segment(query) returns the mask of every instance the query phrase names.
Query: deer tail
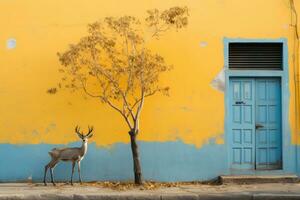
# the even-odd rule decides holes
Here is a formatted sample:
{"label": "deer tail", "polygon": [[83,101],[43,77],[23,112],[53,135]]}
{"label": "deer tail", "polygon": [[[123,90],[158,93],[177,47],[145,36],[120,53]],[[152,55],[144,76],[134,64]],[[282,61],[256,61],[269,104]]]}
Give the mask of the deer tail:
{"label": "deer tail", "polygon": [[56,150],[58,149],[54,148],[52,150],[47,153],[52,157],[55,157],[56,153]]}

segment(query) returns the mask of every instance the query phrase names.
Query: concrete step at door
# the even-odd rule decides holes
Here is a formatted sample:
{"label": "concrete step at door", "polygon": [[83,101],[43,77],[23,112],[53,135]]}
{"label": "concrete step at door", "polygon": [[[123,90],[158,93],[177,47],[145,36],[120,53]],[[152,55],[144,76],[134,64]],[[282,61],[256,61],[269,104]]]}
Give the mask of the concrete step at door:
{"label": "concrete step at door", "polygon": [[250,184],[269,183],[295,183],[299,182],[299,178],[298,176],[294,174],[289,174],[291,175],[224,175],[219,177],[219,180],[221,184]]}

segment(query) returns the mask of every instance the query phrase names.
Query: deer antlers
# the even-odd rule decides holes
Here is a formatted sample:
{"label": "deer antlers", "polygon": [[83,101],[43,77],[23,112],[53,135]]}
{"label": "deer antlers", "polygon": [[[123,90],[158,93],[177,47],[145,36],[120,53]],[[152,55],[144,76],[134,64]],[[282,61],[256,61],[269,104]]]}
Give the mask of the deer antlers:
{"label": "deer antlers", "polygon": [[93,127],[94,126],[89,127],[91,126],[88,126],[88,132],[85,136],[83,132],[80,132],[80,129],[77,125],[75,128],[75,131],[79,137],[83,139],[84,138],[88,137],[88,138],[92,137],[93,133],[92,135]]}
{"label": "deer antlers", "polygon": [[86,137],[90,137],[88,138],[92,137],[93,133],[92,135],[93,127],[94,126],[89,127],[88,125],[88,130],[89,128],[87,135],[86,133]]}

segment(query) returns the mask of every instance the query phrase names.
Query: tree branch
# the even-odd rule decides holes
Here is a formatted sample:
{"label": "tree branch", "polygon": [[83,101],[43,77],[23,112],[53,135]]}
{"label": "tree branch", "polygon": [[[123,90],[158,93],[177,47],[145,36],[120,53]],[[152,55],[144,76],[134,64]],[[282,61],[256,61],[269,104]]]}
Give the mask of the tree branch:
{"label": "tree branch", "polygon": [[[128,114],[131,115],[133,121],[134,119],[134,117],[133,110],[131,109],[129,104],[124,93],[121,92],[122,98],[123,98],[123,102],[124,102],[127,109],[129,111]],[[127,117],[129,116],[127,115],[126,115]]]}
{"label": "tree branch", "polygon": [[96,98],[98,98],[102,96],[100,95],[94,95],[87,91],[87,89],[83,81],[83,80],[80,79],[81,83],[82,83],[82,87],[85,93],[91,97]]}
{"label": "tree branch", "polygon": [[[144,98],[154,95],[158,90],[159,92],[158,88],[157,90],[155,90],[145,95],[144,94]],[[136,105],[143,99],[141,98],[137,100],[136,100],[134,104],[131,106],[131,110],[133,110]]]}
{"label": "tree branch", "polygon": [[[101,70],[101,66],[100,68],[97,62],[96,63],[94,52],[92,52],[91,51],[94,62],[94,65],[96,65],[97,69],[100,70],[102,75],[108,79],[108,82],[111,82],[121,95],[123,99],[123,102],[127,108],[129,112],[132,117],[132,120],[134,120],[134,116],[131,110],[125,95],[124,93],[119,87],[118,83],[114,80],[113,80],[111,76],[104,71],[106,70]],[[102,98],[103,101],[108,103],[108,104],[122,115],[126,121],[129,127],[132,128],[132,126],[128,118],[128,115],[125,114],[125,111],[123,106],[123,111],[112,104],[111,102],[104,98]],[[100,78],[98,74],[99,73],[94,74],[96,75],[97,80],[101,83]]]}
{"label": "tree branch", "polygon": [[295,16],[295,23],[291,25],[295,28],[295,34],[298,41],[299,39],[298,28],[297,24],[298,26],[298,14],[295,7],[294,0],[290,0],[290,5],[293,12]]}
{"label": "tree branch", "polygon": [[101,99],[114,109],[122,115],[130,129],[132,129],[132,126],[128,118],[122,111],[123,110],[121,110],[116,106],[113,104],[107,99]]}
{"label": "tree branch", "polygon": [[138,130],[139,128],[139,119],[140,115],[144,102],[144,98],[145,98],[144,94],[144,90],[142,88],[141,100],[139,106],[138,106],[135,118],[134,125],[134,130]]}
{"label": "tree branch", "polygon": [[164,26],[163,24],[160,28],[156,28],[155,32],[153,33],[151,37],[155,37],[155,36],[159,37],[159,33],[162,32],[164,32],[170,29],[170,27],[166,27],[164,30],[163,27]]}

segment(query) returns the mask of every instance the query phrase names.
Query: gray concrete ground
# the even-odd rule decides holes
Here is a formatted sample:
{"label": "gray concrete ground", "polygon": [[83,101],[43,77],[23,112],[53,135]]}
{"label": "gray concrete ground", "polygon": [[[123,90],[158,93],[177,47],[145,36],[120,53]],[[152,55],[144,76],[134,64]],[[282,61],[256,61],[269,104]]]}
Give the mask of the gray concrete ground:
{"label": "gray concrete ground", "polygon": [[10,200],[17,199],[32,200],[36,199],[49,200],[74,200],[88,199],[97,200],[128,200],[132,199],[137,200],[141,199],[150,200],[183,200],[228,199],[236,199],[241,200],[245,199],[249,200],[258,199],[264,200],[279,199],[300,199],[300,183],[255,184],[249,185],[235,185],[231,184],[227,185],[183,185],[175,187],[159,188],[152,190],[142,190],[138,188],[134,188],[123,191],[120,191],[93,185],[83,185],[76,184],[73,186],[60,184],[55,187],[51,185],[46,187],[41,184],[15,183],[2,183],[0,186],[0,200]]}

